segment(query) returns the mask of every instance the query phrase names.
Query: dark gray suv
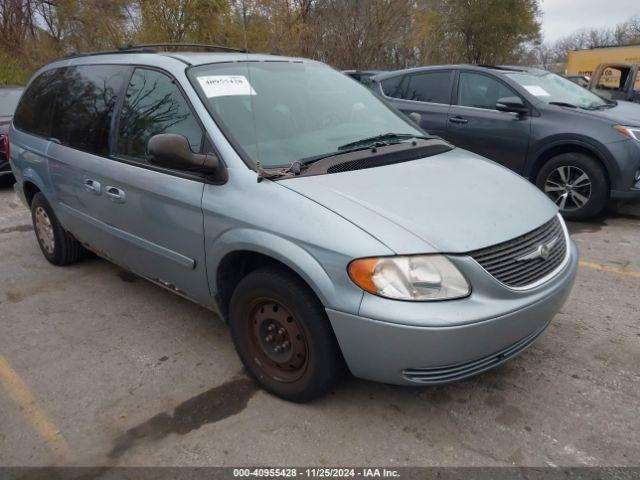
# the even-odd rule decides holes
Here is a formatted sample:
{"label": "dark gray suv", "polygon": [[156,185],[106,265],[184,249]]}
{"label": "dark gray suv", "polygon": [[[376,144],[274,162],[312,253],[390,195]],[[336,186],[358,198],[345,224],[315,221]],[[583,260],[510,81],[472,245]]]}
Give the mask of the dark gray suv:
{"label": "dark gray suv", "polygon": [[599,213],[610,199],[640,199],[640,105],[604,99],[562,77],[543,70],[515,67],[491,67],[464,65],[446,65],[411,69],[383,74],[374,77],[371,88],[404,113],[420,120],[421,127],[461,147],[489,158],[530,179],[556,203],[567,219],[586,219]]}

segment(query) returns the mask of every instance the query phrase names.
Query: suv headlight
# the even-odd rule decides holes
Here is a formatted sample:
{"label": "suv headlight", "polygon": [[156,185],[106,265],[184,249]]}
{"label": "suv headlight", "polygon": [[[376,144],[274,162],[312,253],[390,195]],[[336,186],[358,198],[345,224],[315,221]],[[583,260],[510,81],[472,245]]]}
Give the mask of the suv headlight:
{"label": "suv headlight", "polygon": [[352,281],[367,292],[387,298],[399,300],[426,301],[452,299],[464,297],[470,295],[470,285],[462,274],[444,255],[418,255],[412,256],[378,257],[353,260],[348,267],[348,273]]}
{"label": "suv headlight", "polygon": [[615,125],[612,127],[622,134],[635,140],[640,141],[640,127],[617,125]]}

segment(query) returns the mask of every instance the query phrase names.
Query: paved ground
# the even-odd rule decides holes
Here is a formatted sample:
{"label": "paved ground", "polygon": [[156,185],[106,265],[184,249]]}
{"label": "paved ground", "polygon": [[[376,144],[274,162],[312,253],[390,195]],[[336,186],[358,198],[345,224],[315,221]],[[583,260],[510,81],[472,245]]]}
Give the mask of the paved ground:
{"label": "paved ground", "polygon": [[640,452],[640,208],[632,207],[629,214],[610,216],[593,223],[570,225],[584,260],[571,298],[544,336],[524,354],[497,369],[470,380],[438,388],[408,389],[348,379],[331,395],[310,405],[289,404],[258,390],[244,376],[226,327],[210,312],[95,258],[65,269],[49,265],[38,250],[28,214],[9,188],[0,189],[0,465],[308,465],[639,465]]}

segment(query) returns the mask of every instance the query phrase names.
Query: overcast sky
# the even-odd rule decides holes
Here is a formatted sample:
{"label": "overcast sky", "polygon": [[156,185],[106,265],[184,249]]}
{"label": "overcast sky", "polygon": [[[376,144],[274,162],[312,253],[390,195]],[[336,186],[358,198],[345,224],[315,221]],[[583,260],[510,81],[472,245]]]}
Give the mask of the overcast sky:
{"label": "overcast sky", "polygon": [[552,42],[564,36],[582,28],[599,27],[612,27],[626,20],[634,14],[640,15],[640,0],[542,0],[542,9],[544,14],[542,20],[542,29],[545,41]]}

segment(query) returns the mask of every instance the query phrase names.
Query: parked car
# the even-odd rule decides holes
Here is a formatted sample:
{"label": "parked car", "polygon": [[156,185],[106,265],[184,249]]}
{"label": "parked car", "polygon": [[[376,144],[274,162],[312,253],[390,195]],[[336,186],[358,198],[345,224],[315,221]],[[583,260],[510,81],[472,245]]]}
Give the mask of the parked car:
{"label": "parked car", "polygon": [[14,180],[9,162],[9,140],[8,133],[11,120],[23,90],[23,87],[15,86],[0,86],[0,184],[8,183]]}
{"label": "parked car", "polygon": [[568,76],[564,77],[566,78],[572,82],[584,88],[588,88],[589,86],[590,81],[590,77],[581,75],[574,75],[572,76]]}
{"label": "parked car", "polygon": [[640,105],[606,100],[564,78],[543,70],[515,67],[488,67],[465,65],[450,65],[412,69],[375,76],[371,89],[406,114],[419,113],[421,127],[449,141],[455,145],[487,157],[530,179],[552,199],[567,219],[587,219],[599,213],[610,199],[640,199]]}
{"label": "parked car", "polygon": [[640,63],[619,62],[617,63],[604,63],[599,65],[595,70],[589,84],[588,88],[595,93],[610,100],[621,100],[640,103]]}
{"label": "parked car", "polygon": [[579,255],[554,204],[527,182],[506,169],[424,133],[364,87],[322,63],[297,58],[229,52],[141,53],[133,47],[119,52],[80,56],[52,63],[35,74],[18,107],[11,132],[11,154],[17,182],[14,188],[31,209],[37,241],[47,261],[62,266],[81,259],[84,247],[169,290],[219,312],[230,325],[233,341],[248,372],[267,390],[289,400],[306,401],[330,391],[346,366],[358,377],[394,384],[421,385],[452,381],[485,371],[518,354],[540,336],[571,291]]}
{"label": "parked car", "polygon": [[385,72],[381,70],[344,70],[343,73],[349,76],[355,80],[367,86],[369,86],[373,77],[381,73]]}

